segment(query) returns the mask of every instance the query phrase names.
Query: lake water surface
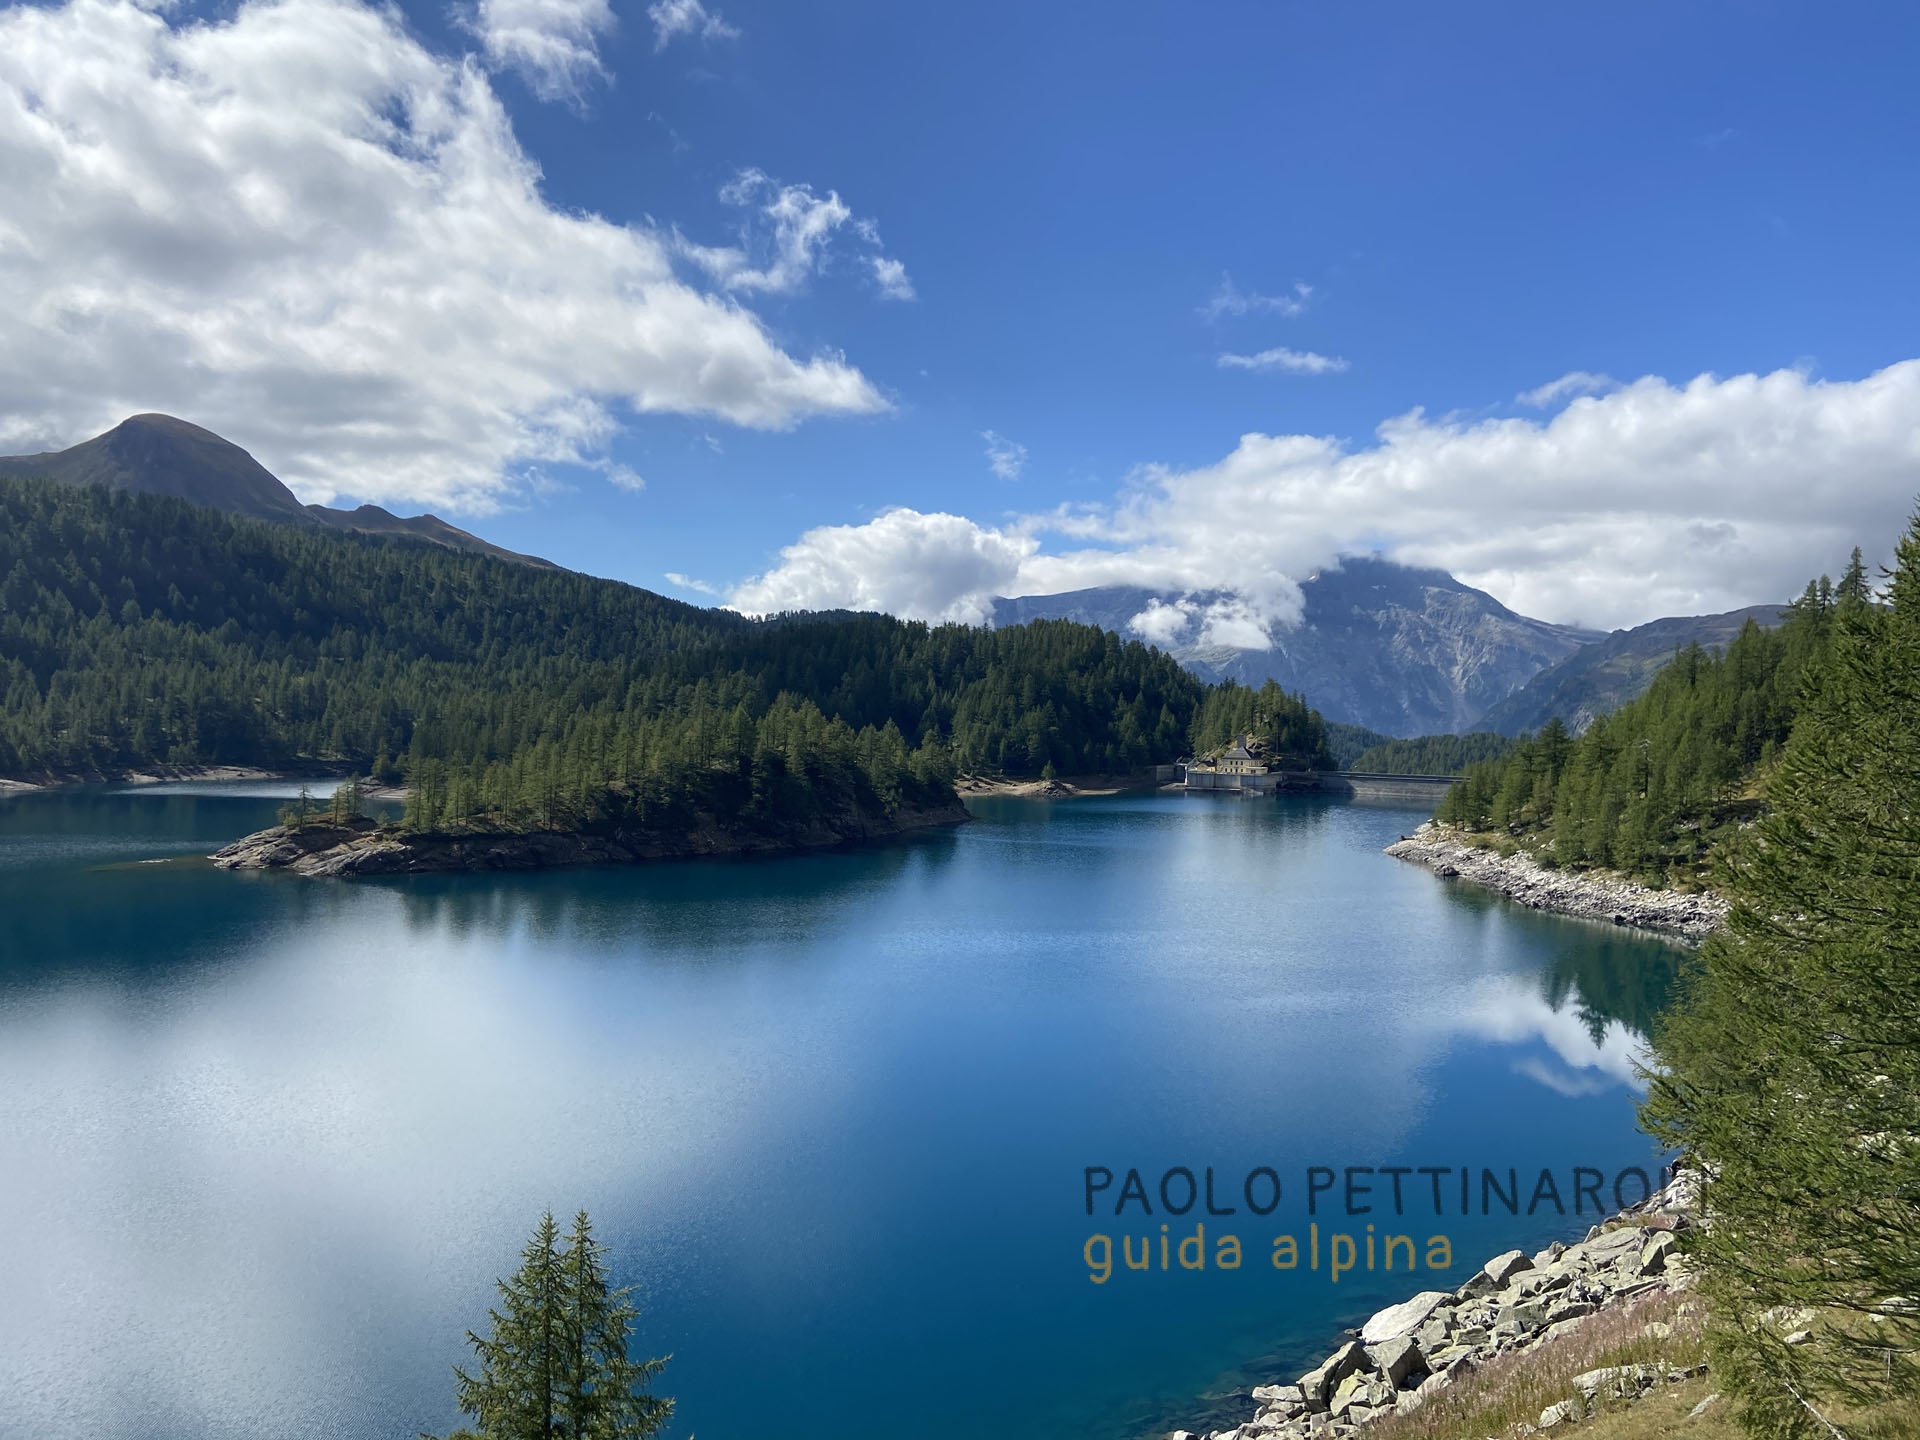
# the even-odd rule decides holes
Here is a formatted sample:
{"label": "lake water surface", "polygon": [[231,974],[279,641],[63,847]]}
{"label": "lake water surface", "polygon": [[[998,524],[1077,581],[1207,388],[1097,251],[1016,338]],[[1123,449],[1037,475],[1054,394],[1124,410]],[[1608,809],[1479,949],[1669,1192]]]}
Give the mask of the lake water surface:
{"label": "lake water surface", "polygon": [[[1326,801],[1163,796],[975,803],[980,823],[892,847],[782,860],[359,883],[219,872],[194,857],[271,820],[286,787],[212,785],[31,794],[0,801],[0,1435],[45,1440],[372,1440],[453,1426],[451,1367],[541,1210],[588,1208],[644,1304],[637,1349],[674,1355],[660,1389],[678,1398],[675,1436],[1122,1438],[1202,1418],[1205,1397],[1302,1369],[1373,1308],[1421,1288],[1451,1288],[1491,1252],[1583,1233],[1593,1216],[1527,1213],[1460,1216],[1452,1178],[1441,1217],[1415,1175],[1401,1217],[1377,1175],[1373,1214],[1345,1216],[1336,1191],[1318,1198],[1320,1230],[1449,1236],[1452,1272],[1275,1270],[1274,1237],[1307,1238],[1306,1167],[1465,1166],[1535,1174],[1656,1164],[1633,1120],[1637,1039],[1671,983],[1676,951],[1635,935],[1529,913],[1380,855],[1419,815]],[[1157,1240],[1161,1226],[1241,1240],[1242,1269],[1126,1271],[1092,1284],[1083,1249],[1093,1233]],[[1087,1166],[1142,1170],[1154,1215],[1085,1214]],[[1162,1215],[1158,1179],[1169,1167],[1214,1168],[1226,1217]],[[1283,1178],[1278,1210],[1249,1215],[1239,1182],[1261,1165]]]}

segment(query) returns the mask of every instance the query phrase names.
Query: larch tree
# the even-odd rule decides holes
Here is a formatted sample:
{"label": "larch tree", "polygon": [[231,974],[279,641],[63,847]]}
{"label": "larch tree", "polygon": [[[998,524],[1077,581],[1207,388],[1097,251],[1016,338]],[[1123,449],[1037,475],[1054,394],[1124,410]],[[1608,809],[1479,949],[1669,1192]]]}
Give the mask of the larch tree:
{"label": "larch tree", "polygon": [[660,1432],[673,1410],[673,1401],[647,1392],[669,1357],[634,1361],[627,1352],[637,1311],[627,1290],[610,1288],[606,1275],[605,1248],[595,1237],[584,1209],[563,1241],[552,1213],[545,1213],[523,1251],[520,1268],[498,1284],[502,1305],[490,1311],[491,1335],[467,1335],[479,1363],[474,1371],[455,1367],[457,1406],[475,1421],[475,1428],[454,1431],[448,1440],[642,1440]]}
{"label": "larch tree", "polygon": [[1920,1394],[1920,520],[1902,540],[1886,606],[1874,603],[1856,562],[1833,596],[1831,645],[1806,674],[1798,717],[1767,788],[1768,811],[1723,856],[1716,879],[1734,903],[1727,927],[1706,944],[1686,1000],[1656,1033],[1660,1064],[1644,1114],[1653,1133],[1701,1161],[1706,1225],[1685,1238],[1710,1304],[1713,1362],[1753,1434],[1772,1437],[1824,1436],[1835,1405],[1879,1403]]}

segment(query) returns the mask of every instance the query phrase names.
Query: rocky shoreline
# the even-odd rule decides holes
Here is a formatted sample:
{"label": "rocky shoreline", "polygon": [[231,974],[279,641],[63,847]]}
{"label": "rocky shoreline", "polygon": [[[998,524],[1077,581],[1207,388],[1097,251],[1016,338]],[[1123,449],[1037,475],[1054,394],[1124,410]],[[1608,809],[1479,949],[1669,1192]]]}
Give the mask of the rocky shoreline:
{"label": "rocky shoreline", "polygon": [[518,870],[597,864],[626,864],[708,857],[800,853],[892,838],[921,830],[967,823],[972,818],[957,798],[952,804],[928,809],[900,809],[884,819],[849,813],[767,833],[723,824],[708,818],[688,831],[668,832],[640,830],[419,833],[359,816],[341,824],[328,822],[274,827],[247,836],[215,852],[211,858],[220,868],[244,870],[281,869],[308,876],[362,876]]}
{"label": "rocky shoreline", "polygon": [[[316,788],[347,779],[355,771],[341,764],[315,762],[291,769],[283,768],[270,769],[246,765],[149,765],[127,769],[62,772],[35,772],[33,778],[0,778],[0,794],[60,789],[85,785],[117,784],[140,785],[187,782],[303,781],[312,783]],[[396,799],[405,796],[405,787],[384,785],[362,779],[362,794],[370,799]]]}
{"label": "rocky shoreline", "polygon": [[[1495,1360],[1564,1337],[1601,1312],[1616,1311],[1647,1296],[1689,1289],[1691,1279],[1676,1251],[1675,1232],[1691,1224],[1698,1194],[1693,1177],[1684,1173],[1645,1203],[1596,1226],[1576,1245],[1553,1244],[1531,1257],[1516,1249],[1493,1257],[1453,1292],[1428,1291],[1378,1312],[1328,1357],[1291,1384],[1257,1386],[1250,1394],[1258,1409],[1253,1418],[1229,1429],[1206,1432],[1172,1431],[1171,1440],[1341,1440],[1377,1420],[1412,1413]],[[1547,1408],[1532,1431],[1579,1419],[1599,1401],[1636,1397],[1658,1385],[1691,1378],[1699,1368],[1671,1372],[1656,1366],[1622,1364],[1574,1376],[1568,1395]]]}
{"label": "rocky shoreline", "polygon": [[1469,844],[1458,831],[1429,820],[1408,837],[1386,847],[1387,855],[1425,866],[1442,878],[1457,878],[1488,888],[1529,907],[1613,924],[1656,931],[1698,944],[1724,920],[1727,902],[1710,892],[1682,892],[1647,888],[1608,872],[1551,870],[1524,854],[1507,856]]}

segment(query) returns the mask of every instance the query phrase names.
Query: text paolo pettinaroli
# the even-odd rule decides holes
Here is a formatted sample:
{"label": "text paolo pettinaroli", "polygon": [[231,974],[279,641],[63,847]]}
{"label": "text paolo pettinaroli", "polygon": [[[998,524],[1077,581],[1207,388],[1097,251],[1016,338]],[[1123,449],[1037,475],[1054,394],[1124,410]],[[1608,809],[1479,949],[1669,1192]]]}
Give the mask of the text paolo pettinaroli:
{"label": "text paolo pettinaroli", "polygon": [[[1625,1167],[1610,1178],[1600,1168],[1540,1169],[1523,1200],[1523,1172],[1474,1166],[1306,1166],[1293,1195],[1305,1198],[1306,1228],[1271,1235],[1264,1233],[1248,1241],[1268,1250],[1268,1265],[1279,1271],[1320,1273],[1336,1285],[1344,1273],[1362,1269],[1447,1271],[1454,1263],[1452,1241],[1443,1233],[1426,1233],[1449,1215],[1593,1215],[1598,1219],[1644,1202],[1657,1188],[1655,1180],[1642,1167]],[[1090,1279],[1097,1286],[1126,1271],[1239,1271],[1247,1260],[1241,1237],[1220,1222],[1234,1216],[1258,1219],[1274,1215],[1288,1192],[1277,1169],[1259,1165],[1241,1176],[1223,1175],[1219,1182],[1211,1165],[1199,1171],[1175,1165],[1160,1174],[1153,1193],[1138,1169],[1084,1168],[1085,1214],[1115,1220],[1114,1231],[1089,1234],[1082,1251]],[[1142,1229],[1122,1229],[1130,1220],[1144,1222]],[[1156,1217],[1176,1218],[1152,1228]],[[1250,1219],[1231,1219],[1244,1229]],[[1357,1217],[1379,1216],[1360,1225]]]}

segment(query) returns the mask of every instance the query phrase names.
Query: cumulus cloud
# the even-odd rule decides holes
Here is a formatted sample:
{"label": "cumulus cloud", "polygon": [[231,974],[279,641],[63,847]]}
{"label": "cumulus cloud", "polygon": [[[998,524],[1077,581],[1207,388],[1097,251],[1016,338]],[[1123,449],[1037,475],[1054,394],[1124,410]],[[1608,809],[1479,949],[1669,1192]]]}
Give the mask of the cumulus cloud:
{"label": "cumulus cloud", "polygon": [[[901,510],[872,525],[810,532],[752,586],[791,607],[849,605],[929,618],[985,615],[993,594],[1048,594],[1101,585],[1137,585],[1174,598],[1134,617],[1135,633],[1231,643],[1274,635],[1299,616],[1298,580],[1350,553],[1378,551],[1404,563],[1442,567],[1524,613],[1564,622],[1626,627],[1663,615],[1705,613],[1791,597],[1815,571],[1837,568],[1856,542],[1884,561],[1920,490],[1920,360],[1908,360],[1854,381],[1819,381],[1796,369],[1672,383],[1654,376],[1570,404],[1550,417],[1506,417],[1467,422],[1414,411],[1380,424],[1370,444],[1355,448],[1329,436],[1248,434],[1219,462],[1189,470],[1145,468],[1109,503],[1021,517],[1001,527]],[[994,566],[915,569],[933,530],[958,553],[995,555]],[[858,534],[858,561],[831,565],[825,551],[843,557]]]}
{"label": "cumulus cloud", "polygon": [[1321,374],[1342,372],[1349,368],[1346,359],[1281,347],[1275,347],[1252,354],[1222,353],[1217,360],[1219,368],[1258,371],[1274,370],[1302,374]]}
{"label": "cumulus cloud", "polygon": [[675,278],[670,244],[654,232],[552,207],[482,70],[427,51],[390,11],[351,0],[250,0],[222,21],[195,22],[112,0],[71,0],[62,6],[0,9],[0,451],[66,445],[140,410],[169,410],[230,435],[312,501],[340,496],[476,510],[495,504],[515,467],[602,459],[624,410],[713,416],[741,425],[781,429],[811,415],[877,412],[887,404],[860,372],[833,354],[798,359],[776,344],[752,312]]}
{"label": "cumulus cloud", "polygon": [[1298,621],[1301,601],[1296,587],[1268,587],[1265,593],[1218,595],[1199,598],[1186,594],[1169,601],[1156,596],[1126,623],[1129,631],[1165,650],[1189,645],[1197,649],[1266,650],[1272,647],[1273,631]]}
{"label": "cumulus cloud", "polygon": [[1312,286],[1297,281],[1289,293],[1270,295],[1244,292],[1238,289],[1230,274],[1223,274],[1220,287],[1199,310],[1200,316],[1211,321],[1257,313],[1271,313],[1290,318],[1304,313],[1313,295]]}
{"label": "cumulus cloud", "polygon": [[575,100],[589,81],[605,76],[598,52],[598,36],[614,29],[615,20],[608,0],[480,0],[465,23],[481,41],[486,56],[496,67],[516,69],[538,96],[545,100]]}
{"label": "cumulus cloud", "polygon": [[699,0],[657,0],[648,7],[647,14],[655,29],[655,52],[663,50],[675,39],[683,36],[707,40],[737,38],[741,33],[738,28],[726,22],[717,11],[709,12]]}
{"label": "cumulus cloud", "polygon": [[991,472],[1002,480],[1011,481],[1017,480],[1022,476],[1028,453],[1026,447],[1003,437],[991,430],[982,432],[982,437],[987,443],[985,454]]}
{"label": "cumulus cloud", "polygon": [[1037,543],[1025,535],[981,526],[960,516],[897,508],[863,525],[824,526],[811,531],[781,552],[778,566],[735,589],[728,604],[749,614],[768,614],[800,609],[843,608],[977,624],[989,618],[992,596],[1007,593]]}
{"label": "cumulus cloud", "polygon": [[882,298],[902,300],[915,298],[904,264],[883,255],[877,227],[871,220],[857,218],[835,190],[818,196],[807,183],[780,184],[756,168],[745,168],[719,191],[722,202],[748,212],[739,245],[708,247],[677,237],[678,251],[727,291],[794,294],[829,261],[831,243],[844,228],[858,244],[872,251],[866,258]]}
{"label": "cumulus cloud", "polygon": [[1534,408],[1550,408],[1559,402],[1581,396],[1608,393],[1619,388],[1619,383],[1607,375],[1585,371],[1574,371],[1516,396],[1517,403]]}

